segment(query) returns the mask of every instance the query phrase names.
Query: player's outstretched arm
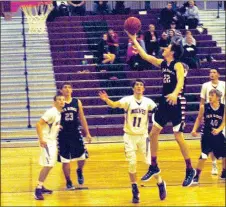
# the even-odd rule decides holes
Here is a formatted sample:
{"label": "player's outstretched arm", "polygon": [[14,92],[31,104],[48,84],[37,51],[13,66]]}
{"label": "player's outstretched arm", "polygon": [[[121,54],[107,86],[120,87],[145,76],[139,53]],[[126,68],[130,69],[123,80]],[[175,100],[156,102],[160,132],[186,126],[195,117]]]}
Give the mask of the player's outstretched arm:
{"label": "player's outstretched arm", "polygon": [[202,120],[204,113],[204,105],[201,105],[199,110],[198,117],[196,119],[194,126],[192,130],[192,136],[197,137],[198,135],[197,131],[202,121]]}
{"label": "player's outstretched arm", "polygon": [[143,59],[149,62],[155,66],[158,67],[160,67],[163,60],[164,59],[159,59],[153,56],[147,54],[142,47],[141,47],[136,38],[136,33],[135,35],[131,35],[128,31],[125,30],[125,31],[130,39],[132,40],[139,53],[142,58]]}
{"label": "player's outstretched arm", "polygon": [[86,118],[85,117],[82,104],[80,100],[78,100],[79,112],[79,118],[81,122],[81,124],[85,132],[86,138],[88,143],[91,143],[92,139],[91,135],[90,134]]}
{"label": "player's outstretched arm", "polygon": [[101,100],[104,100],[102,101],[106,102],[107,105],[113,108],[118,108],[119,106],[119,109],[121,105],[119,101],[115,101],[115,102],[109,99],[108,94],[107,95],[106,91],[99,91],[99,93],[98,93]]}
{"label": "player's outstretched arm", "polygon": [[38,135],[39,141],[40,146],[42,147],[46,147],[46,144],[48,144],[44,141],[43,132],[44,127],[48,124],[41,118],[37,123],[36,126],[36,130]]}
{"label": "player's outstretched arm", "polygon": [[212,133],[213,135],[217,135],[218,134],[223,130],[224,130],[225,126],[225,122],[226,114],[225,115],[226,112],[224,108],[224,114],[223,119],[221,124],[218,128],[214,129],[213,127]]}

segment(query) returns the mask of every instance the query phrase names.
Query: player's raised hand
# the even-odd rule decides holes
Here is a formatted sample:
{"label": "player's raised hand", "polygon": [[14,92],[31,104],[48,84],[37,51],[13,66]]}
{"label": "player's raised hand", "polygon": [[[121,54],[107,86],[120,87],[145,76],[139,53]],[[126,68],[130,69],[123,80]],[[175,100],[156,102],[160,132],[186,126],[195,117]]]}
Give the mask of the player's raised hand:
{"label": "player's raised hand", "polygon": [[192,131],[191,133],[193,137],[197,137],[198,135],[199,134],[195,131]]}
{"label": "player's raised hand", "polygon": [[176,105],[177,103],[177,95],[173,93],[171,93],[166,96],[164,97],[168,98],[165,100],[171,105]]}
{"label": "player's raised hand", "polygon": [[221,130],[214,128],[213,128],[211,133],[214,135],[218,135],[222,130]]}
{"label": "player's raised hand", "polygon": [[136,39],[136,34],[133,35],[128,32],[129,31],[124,30],[127,34],[129,38],[133,41],[137,40]]}
{"label": "player's raised hand", "polygon": [[107,91],[99,91],[99,93],[98,94],[101,100],[105,101],[109,98],[107,93],[105,92]]}

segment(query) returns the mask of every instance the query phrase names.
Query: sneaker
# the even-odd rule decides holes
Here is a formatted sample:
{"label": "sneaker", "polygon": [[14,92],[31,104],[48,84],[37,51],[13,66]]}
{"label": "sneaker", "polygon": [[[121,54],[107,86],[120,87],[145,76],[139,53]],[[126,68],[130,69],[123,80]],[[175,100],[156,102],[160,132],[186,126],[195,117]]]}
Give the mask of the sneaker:
{"label": "sneaker", "polygon": [[34,196],[36,200],[44,200],[44,198],[42,194],[42,189],[38,188],[37,188],[36,187]]}
{"label": "sneaker", "polygon": [[211,174],[214,175],[218,175],[218,171],[217,164],[216,163],[212,163],[212,169]]}
{"label": "sneaker", "polygon": [[132,195],[133,193],[132,203],[139,203],[139,198],[140,196],[138,188],[136,184],[132,184]]}
{"label": "sneaker", "polygon": [[73,185],[71,181],[68,181],[66,185],[66,190],[74,190],[75,188],[75,186]]}
{"label": "sneaker", "polygon": [[226,177],[226,170],[223,170],[221,175],[220,178],[220,179],[224,179],[225,181]]}
{"label": "sneaker", "polygon": [[184,181],[182,185],[182,186],[186,187],[187,185],[187,187],[191,185],[193,181],[193,179],[196,175],[196,170],[192,168],[193,169],[186,169],[186,176]]}
{"label": "sneaker", "polygon": [[154,175],[158,175],[161,171],[158,167],[159,166],[154,166],[150,165],[149,168],[148,172],[140,179],[143,181],[147,181],[151,179]]}
{"label": "sneaker", "polygon": [[159,189],[159,194],[160,200],[164,200],[166,197],[167,193],[166,189],[166,185],[165,181],[162,181],[162,183],[158,184],[157,185]]}
{"label": "sneaker", "polygon": [[43,185],[42,189],[42,193],[45,194],[52,194],[54,192],[52,190],[46,189]]}
{"label": "sneaker", "polygon": [[88,159],[89,157],[89,153],[87,149],[85,149],[85,158]]}
{"label": "sneaker", "polygon": [[77,169],[77,174],[78,182],[81,186],[84,182],[84,178],[82,172],[82,170],[81,169]]}
{"label": "sneaker", "polygon": [[199,177],[197,175],[193,178],[192,185],[198,185],[199,183]]}

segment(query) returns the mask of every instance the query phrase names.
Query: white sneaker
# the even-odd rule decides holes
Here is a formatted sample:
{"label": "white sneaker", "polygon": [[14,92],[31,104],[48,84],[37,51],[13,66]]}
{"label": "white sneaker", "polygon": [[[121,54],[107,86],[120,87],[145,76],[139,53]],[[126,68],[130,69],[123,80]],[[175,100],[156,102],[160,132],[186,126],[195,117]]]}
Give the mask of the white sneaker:
{"label": "white sneaker", "polygon": [[212,163],[212,169],[211,174],[214,175],[218,175],[218,171],[217,164],[216,163]]}

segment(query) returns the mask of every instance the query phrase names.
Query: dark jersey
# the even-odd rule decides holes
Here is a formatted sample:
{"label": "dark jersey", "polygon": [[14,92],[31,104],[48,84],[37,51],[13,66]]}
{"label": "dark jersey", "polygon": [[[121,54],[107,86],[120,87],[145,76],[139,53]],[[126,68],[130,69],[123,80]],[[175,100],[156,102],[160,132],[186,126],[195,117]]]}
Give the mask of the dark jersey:
{"label": "dark jersey", "polygon": [[65,103],[65,105],[62,111],[61,116],[61,126],[63,127],[62,132],[63,133],[68,133],[79,132],[80,123],[78,117],[78,109],[79,111],[78,103],[78,99],[73,98],[71,102],[69,103]]}
{"label": "dark jersey", "polygon": [[[162,75],[163,79],[163,91],[162,95],[164,96],[169,94],[173,92],[175,90],[177,83],[177,73],[175,69],[174,68],[177,61],[172,61],[168,67],[166,60],[165,62],[164,60],[161,64]],[[180,95],[184,95],[184,92],[185,82],[182,91],[180,93]],[[186,70],[185,73],[185,77],[187,73],[187,71]]]}
{"label": "dark jersey", "polygon": [[220,107],[216,110],[213,109],[209,103],[207,103],[206,105],[205,103],[204,116],[204,122],[203,133],[208,135],[209,133],[210,135],[213,128],[218,128],[221,124],[223,120],[224,112],[224,104],[220,104]]}

